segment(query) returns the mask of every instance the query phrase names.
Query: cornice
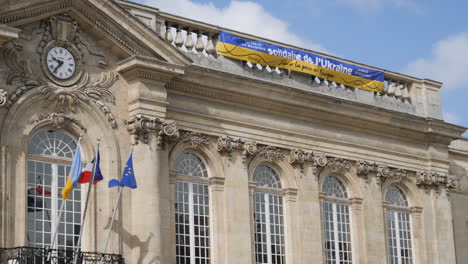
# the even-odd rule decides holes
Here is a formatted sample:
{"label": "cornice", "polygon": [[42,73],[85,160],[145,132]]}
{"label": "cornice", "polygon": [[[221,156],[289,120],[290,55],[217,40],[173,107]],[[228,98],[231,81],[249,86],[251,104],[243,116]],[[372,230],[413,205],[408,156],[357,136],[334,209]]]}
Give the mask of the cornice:
{"label": "cornice", "polygon": [[174,76],[180,75],[184,73],[184,66],[176,65],[172,63],[165,62],[160,60],[148,57],[137,56],[133,56],[118,63],[117,70],[126,80],[130,83],[138,81],[146,81],[160,83],[164,85],[170,81]]}
{"label": "cornice", "polygon": [[441,121],[403,112],[378,107],[360,102],[356,102],[345,99],[317,93],[311,91],[298,88],[291,89],[289,85],[268,82],[206,68],[195,65],[188,69],[182,78],[174,81],[168,86],[168,92],[172,92],[220,102],[233,104],[268,112],[273,112],[302,119],[311,119],[335,126],[344,127],[379,134],[404,140],[413,140],[423,142],[431,142],[447,144],[447,140],[452,140],[458,137],[463,132],[464,128]]}

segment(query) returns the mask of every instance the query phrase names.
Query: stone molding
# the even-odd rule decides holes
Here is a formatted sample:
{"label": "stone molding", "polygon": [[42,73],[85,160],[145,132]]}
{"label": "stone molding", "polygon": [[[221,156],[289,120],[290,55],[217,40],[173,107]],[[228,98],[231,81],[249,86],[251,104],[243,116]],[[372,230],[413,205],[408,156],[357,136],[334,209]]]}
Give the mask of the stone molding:
{"label": "stone molding", "polygon": [[[300,149],[287,149],[258,143],[254,141],[248,141],[238,137],[222,136],[218,136],[216,145],[216,149],[221,153],[231,157],[233,152],[240,152],[242,156],[242,160],[245,166],[248,156],[260,156],[271,162],[287,158],[287,160],[291,165],[303,167],[306,162],[311,165],[315,174],[319,168],[327,168],[336,173],[348,171],[354,168],[358,177],[368,180],[370,175],[376,176],[376,183],[381,186],[386,181],[390,181],[399,183],[406,182],[413,183],[420,187],[434,187],[438,186],[450,188],[455,188],[459,185],[456,177],[435,172],[427,171],[412,172],[417,176],[410,176],[410,171],[400,168],[387,166],[387,164],[364,160],[359,160],[355,161],[325,154],[320,152],[308,151]],[[181,141],[189,143],[195,149],[202,145],[208,145],[210,135],[188,131],[184,131]],[[285,152],[290,151],[286,158]]]}
{"label": "stone molding", "polygon": [[184,66],[178,65],[171,63],[166,62],[156,59],[148,57],[137,56],[133,56],[118,63],[117,71],[130,83],[138,81],[143,81],[161,83],[159,84],[166,85],[174,76],[180,75],[184,73]]}
{"label": "stone molding", "polygon": [[42,122],[47,122],[51,123],[54,128],[62,128],[68,126],[70,123],[76,125],[82,132],[86,132],[87,131],[86,127],[79,122],[80,121],[76,119],[68,116],[63,113],[54,112],[52,113],[48,113],[38,114],[36,118],[31,121],[32,124],[36,125]]}
{"label": "stone molding", "polygon": [[188,143],[195,150],[202,146],[208,146],[209,144],[209,139],[208,135],[189,131],[182,131],[181,134],[180,138],[180,142]]}
{"label": "stone molding", "polygon": [[430,171],[418,171],[416,175],[416,183],[418,186],[422,186],[426,188],[430,187],[441,186],[445,186],[448,188],[457,188],[459,183],[458,180],[455,176],[448,174],[443,174],[438,172]]}
{"label": "stone molding", "polygon": [[127,130],[132,137],[132,144],[137,144],[141,141],[146,144],[150,143],[149,142],[149,135],[153,133],[156,138],[156,145],[158,149],[163,148],[167,142],[177,139],[180,135],[179,131],[176,126],[175,122],[171,120],[166,120],[159,118],[151,118],[140,114],[135,116],[130,117],[127,121],[124,122],[127,128]]}
{"label": "stone molding", "polygon": [[106,33],[110,37],[121,45],[121,46],[132,54],[145,54],[142,48],[138,45],[136,41],[132,41],[125,37],[128,35],[118,28],[116,24],[98,17],[94,9],[92,12],[92,8],[81,1],[71,0],[65,0],[63,1],[58,1],[54,3],[38,7],[27,8],[15,13],[6,14],[0,17],[0,24],[19,24],[22,22],[28,22],[33,18],[42,14],[53,13],[55,14],[61,11],[67,12],[72,8],[85,17],[93,22],[96,27],[101,31]]}

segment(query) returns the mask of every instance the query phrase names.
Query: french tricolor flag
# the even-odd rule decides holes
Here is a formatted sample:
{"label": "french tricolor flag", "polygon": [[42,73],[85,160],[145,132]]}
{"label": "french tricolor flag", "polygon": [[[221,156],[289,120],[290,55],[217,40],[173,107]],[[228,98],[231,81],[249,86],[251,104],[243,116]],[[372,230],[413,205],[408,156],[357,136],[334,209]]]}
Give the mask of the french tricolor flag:
{"label": "french tricolor flag", "polygon": [[91,162],[89,162],[83,170],[79,178],[77,183],[82,184],[90,182],[93,175],[92,174],[93,167],[95,162],[96,162],[94,181],[93,183],[95,184],[104,179],[103,178],[100,168],[100,155],[98,150],[96,158],[95,156]]}

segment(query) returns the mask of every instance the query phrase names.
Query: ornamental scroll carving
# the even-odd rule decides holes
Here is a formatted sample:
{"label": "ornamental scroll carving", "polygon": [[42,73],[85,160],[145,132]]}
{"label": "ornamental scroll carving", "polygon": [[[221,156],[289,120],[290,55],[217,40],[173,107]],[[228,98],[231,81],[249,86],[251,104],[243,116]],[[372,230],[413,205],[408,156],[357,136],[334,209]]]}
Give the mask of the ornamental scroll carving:
{"label": "ornamental scroll carving", "polygon": [[208,146],[209,144],[209,139],[207,135],[199,133],[187,131],[184,131],[183,133],[182,131],[181,140],[179,141],[184,142],[190,144],[193,149],[197,149],[202,146]]}
{"label": "ornamental scroll carving", "polygon": [[448,174],[444,174],[436,172],[430,171],[418,171],[416,175],[416,184],[419,186],[428,187],[441,186],[445,186],[448,188],[455,188],[459,185],[458,180],[455,176]]}
{"label": "ornamental scroll carving", "polygon": [[37,124],[41,122],[50,122],[54,128],[60,128],[65,127],[70,123],[71,123],[77,126],[81,131],[86,132],[86,128],[76,119],[68,116],[63,113],[62,113],[52,112],[54,113],[50,113],[38,114],[36,118],[37,119],[32,120],[32,124],[36,125]]}
{"label": "ornamental scroll carving", "polygon": [[280,159],[284,159],[285,157],[282,149],[273,146],[261,145],[258,144],[254,141],[245,141],[240,138],[235,138],[227,136],[222,136],[218,138],[217,145],[217,149],[219,152],[226,153],[230,157],[233,151],[238,151],[242,153],[242,161],[245,165],[248,157],[256,155],[263,157],[270,162]]}
{"label": "ornamental scroll carving", "polygon": [[154,132],[156,139],[156,146],[159,148],[163,148],[167,142],[177,139],[180,135],[178,130],[174,121],[170,120],[166,120],[159,118],[151,118],[141,115],[137,115],[129,118],[125,123],[127,127],[128,132],[132,135],[132,144],[137,144],[141,141],[148,145],[149,139],[149,135]]}
{"label": "ornamental scroll carving", "polygon": [[245,141],[240,138],[235,138],[227,136],[222,136],[218,138],[216,146],[219,152],[227,154],[230,159],[232,152],[236,151],[240,151],[242,154],[242,160],[243,164],[246,164],[248,156],[255,155],[258,150],[257,143],[254,141]]}
{"label": "ornamental scroll carving", "polygon": [[[32,26],[24,30],[25,34],[31,41],[18,40],[7,44],[0,48],[0,68],[5,77],[5,83],[8,88],[8,97],[4,94],[0,94],[0,106],[5,105],[8,109],[20,99],[27,91],[34,91],[44,97],[44,106],[54,104],[63,111],[76,112],[76,107],[80,104],[96,104],[106,117],[112,128],[117,128],[117,123],[107,103],[114,103],[115,98],[109,88],[118,80],[118,74],[113,70],[89,70],[92,60],[87,61],[86,67],[76,66],[76,80],[69,84],[61,83],[53,80],[47,75],[48,71],[44,61],[45,46],[59,39],[58,35],[63,34],[64,30],[59,30],[58,23],[65,22],[72,25],[65,30],[66,42],[77,47],[77,52],[83,60],[87,57],[98,57],[103,60],[107,60],[104,55],[91,51],[85,43],[84,37],[77,22],[70,16],[66,14],[60,14],[41,21],[38,28]],[[32,43],[40,43],[35,47],[37,52],[31,53]],[[106,64],[99,60],[97,67],[103,68]]]}
{"label": "ornamental scroll carving", "polygon": [[377,184],[381,184],[386,180],[391,180],[397,182],[401,182],[409,180],[408,173],[406,170],[399,168],[392,168],[385,164],[380,164],[363,160],[359,160],[355,162],[356,170],[358,176],[368,179],[368,175],[371,173],[376,173]]}

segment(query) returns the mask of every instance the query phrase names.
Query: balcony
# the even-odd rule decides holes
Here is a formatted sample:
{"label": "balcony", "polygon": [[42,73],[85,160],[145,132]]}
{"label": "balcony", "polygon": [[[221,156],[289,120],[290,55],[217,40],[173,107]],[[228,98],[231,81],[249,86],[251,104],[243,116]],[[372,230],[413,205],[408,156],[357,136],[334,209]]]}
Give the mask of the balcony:
{"label": "balcony", "polygon": [[5,264],[66,264],[73,263],[75,254],[79,254],[77,264],[125,264],[124,258],[120,255],[114,254],[104,254],[96,252],[76,252],[69,250],[49,250],[45,248],[23,247],[17,247],[13,248],[0,248],[0,263]]}

